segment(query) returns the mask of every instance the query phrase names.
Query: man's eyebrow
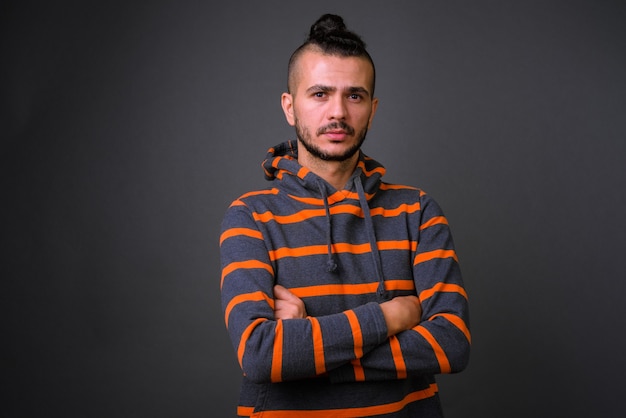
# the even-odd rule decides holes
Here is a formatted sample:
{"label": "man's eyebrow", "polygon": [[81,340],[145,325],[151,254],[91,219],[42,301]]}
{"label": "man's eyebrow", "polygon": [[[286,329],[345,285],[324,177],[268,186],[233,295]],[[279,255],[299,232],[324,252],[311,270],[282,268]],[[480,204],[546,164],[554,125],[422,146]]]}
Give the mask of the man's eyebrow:
{"label": "man's eyebrow", "polygon": [[336,91],[336,88],[334,87],[323,85],[317,84],[310,87],[306,90],[307,93],[320,92],[332,92]]}

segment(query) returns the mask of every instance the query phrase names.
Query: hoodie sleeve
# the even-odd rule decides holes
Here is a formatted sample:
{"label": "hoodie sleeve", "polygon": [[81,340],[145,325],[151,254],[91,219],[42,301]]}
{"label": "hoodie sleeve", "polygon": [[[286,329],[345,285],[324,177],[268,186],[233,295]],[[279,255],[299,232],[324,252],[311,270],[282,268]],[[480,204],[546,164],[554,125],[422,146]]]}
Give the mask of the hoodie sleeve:
{"label": "hoodie sleeve", "polygon": [[421,214],[419,228],[419,241],[413,259],[413,272],[416,291],[422,306],[422,322],[412,329],[393,336],[375,349],[363,355],[360,359],[334,371],[331,375],[333,381],[376,380],[399,379],[417,375],[461,372],[468,365],[471,339],[469,323],[468,297],[464,287],[451,233],[446,219],[437,203],[424,193],[421,199]]}
{"label": "hoodie sleeve", "polygon": [[225,323],[239,363],[248,379],[255,382],[277,382],[323,375],[372,351],[386,340],[387,331],[382,311],[377,303],[372,302],[347,311],[325,316],[301,319],[275,320],[274,315],[273,287],[275,282],[275,267],[269,255],[262,232],[258,228],[250,211],[239,199],[233,203],[227,211],[223,221],[220,242],[222,273],[220,288]]}

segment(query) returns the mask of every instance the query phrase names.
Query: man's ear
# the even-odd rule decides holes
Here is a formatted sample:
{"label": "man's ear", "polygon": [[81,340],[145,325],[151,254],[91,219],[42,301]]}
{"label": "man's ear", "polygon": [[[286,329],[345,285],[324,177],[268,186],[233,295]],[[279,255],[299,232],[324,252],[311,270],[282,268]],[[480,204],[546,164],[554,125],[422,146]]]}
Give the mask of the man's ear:
{"label": "man's ear", "polygon": [[288,123],[292,126],[295,126],[295,121],[293,105],[293,96],[288,93],[283,93],[281,97],[281,105]]}
{"label": "man's ear", "polygon": [[378,98],[374,98],[372,102],[372,109],[368,123],[368,129],[370,129],[372,124],[372,122],[378,106]]}

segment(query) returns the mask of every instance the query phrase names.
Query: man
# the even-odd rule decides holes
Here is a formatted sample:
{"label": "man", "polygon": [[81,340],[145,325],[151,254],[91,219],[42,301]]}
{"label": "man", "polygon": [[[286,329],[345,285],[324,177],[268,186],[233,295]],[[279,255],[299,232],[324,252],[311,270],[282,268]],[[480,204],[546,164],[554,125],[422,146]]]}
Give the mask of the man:
{"label": "man", "polygon": [[468,363],[470,342],[467,299],[447,221],[437,204],[427,194],[416,188],[382,182],[384,167],[359,151],[379,103],[374,96],[375,68],[361,38],[346,28],[340,16],[324,14],[312,27],[307,41],[293,53],[289,64],[288,93],[282,94],[282,106],[288,123],[296,128],[297,141],[288,141],[270,149],[263,165],[267,179],[273,181],[268,189],[245,194],[232,203],[224,218],[220,240],[222,261],[221,291],[225,322],[244,374],[237,415],[259,417],[442,417],[434,374],[460,372]]}

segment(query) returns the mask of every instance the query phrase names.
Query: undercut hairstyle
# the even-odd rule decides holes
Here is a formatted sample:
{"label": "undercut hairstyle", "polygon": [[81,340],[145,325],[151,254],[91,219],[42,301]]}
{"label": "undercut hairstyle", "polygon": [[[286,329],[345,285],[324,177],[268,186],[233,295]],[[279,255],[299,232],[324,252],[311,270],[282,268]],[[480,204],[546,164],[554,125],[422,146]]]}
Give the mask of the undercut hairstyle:
{"label": "undercut hairstyle", "polygon": [[372,88],[371,93],[373,97],[375,82],[375,75],[376,73],[374,63],[370,55],[366,49],[366,45],[359,35],[347,29],[341,16],[330,14],[324,14],[311,26],[309,34],[304,43],[294,51],[290,58],[288,68],[288,92],[293,93],[295,73],[295,66],[300,56],[306,51],[318,51],[324,54],[343,57],[358,57],[367,59],[370,63],[373,71]]}

